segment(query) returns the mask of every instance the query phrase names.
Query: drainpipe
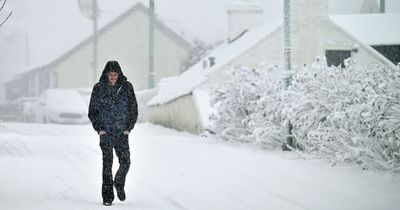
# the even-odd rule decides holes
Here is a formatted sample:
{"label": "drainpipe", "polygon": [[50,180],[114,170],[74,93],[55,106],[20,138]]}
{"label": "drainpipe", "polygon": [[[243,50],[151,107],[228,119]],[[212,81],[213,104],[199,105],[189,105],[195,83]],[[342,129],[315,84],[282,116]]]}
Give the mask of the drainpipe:
{"label": "drainpipe", "polygon": [[97,66],[98,60],[97,62],[98,57],[97,53],[98,49],[98,36],[97,32],[98,28],[98,19],[97,21],[98,15],[98,8],[97,4],[98,4],[97,0],[94,0],[93,3],[93,61],[92,65],[93,71],[93,84],[96,84],[97,80]]}

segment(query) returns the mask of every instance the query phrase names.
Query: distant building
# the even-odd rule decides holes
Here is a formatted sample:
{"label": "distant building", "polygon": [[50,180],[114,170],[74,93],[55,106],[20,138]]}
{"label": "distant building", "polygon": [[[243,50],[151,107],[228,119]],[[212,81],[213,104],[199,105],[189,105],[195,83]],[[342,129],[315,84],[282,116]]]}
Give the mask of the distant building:
{"label": "distant building", "polygon": [[[149,50],[149,39],[148,35],[149,25],[149,12],[147,7],[140,3],[138,3],[115,19],[103,27],[99,29],[98,36],[98,67],[95,80],[97,81],[105,64],[109,60],[117,60],[121,65],[123,72],[133,83],[136,90],[147,89],[149,62],[148,56]],[[5,85],[6,91],[5,96],[9,101],[20,97],[33,96],[37,96],[44,90],[50,88],[91,88],[93,84],[92,54],[93,44],[93,35],[81,41],[77,46],[73,46],[62,55],[54,60],[48,62],[43,65],[15,76],[15,79],[8,81]],[[161,22],[157,20],[155,22],[155,76],[156,82],[165,77],[176,76],[181,72],[181,63],[187,56],[191,48],[191,44]]]}
{"label": "distant building", "polygon": [[[268,65],[281,65],[283,61],[283,35],[282,22],[280,21],[263,24],[260,20],[262,15],[261,7],[252,1],[238,0],[233,3],[228,10],[229,28],[234,30],[230,30],[228,41],[216,49],[210,54],[178,77],[166,78],[159,83],[159,93],[149,101],[149,118],[151,122],[197,134],[203,132],[209,125],[208,115],[213,111],[209,104],[211,88],[225,80],[227,70],[244,65],[251,67],[264,63]],[[343,60],[350,57],[363,67],[372,63],[381,63],[392,67],[400,61],[400,14],[365,14],[328,16],[328,0],[297,0],[292,2],[292,62],[294,70],[311,64],[316,56],[326,57],[328,65],[343,65]],[[215,64],[210,67],[207,63],[212,56]]]}

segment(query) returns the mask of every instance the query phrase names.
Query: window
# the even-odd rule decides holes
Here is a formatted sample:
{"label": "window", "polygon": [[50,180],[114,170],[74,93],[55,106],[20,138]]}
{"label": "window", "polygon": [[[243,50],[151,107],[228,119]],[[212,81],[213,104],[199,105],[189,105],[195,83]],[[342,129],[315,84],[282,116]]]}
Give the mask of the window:
{"label": "window", "polygon": [[380,45],[378,46],[372,46],[372,47],[388,59],[396,65],[400,62],[400,45]]}
{"label": "window", "polygon": [[351,57],[351,51],[349,50],[326,50],[325,52],[328,66],[339,66],[344,67],[344,60]]}

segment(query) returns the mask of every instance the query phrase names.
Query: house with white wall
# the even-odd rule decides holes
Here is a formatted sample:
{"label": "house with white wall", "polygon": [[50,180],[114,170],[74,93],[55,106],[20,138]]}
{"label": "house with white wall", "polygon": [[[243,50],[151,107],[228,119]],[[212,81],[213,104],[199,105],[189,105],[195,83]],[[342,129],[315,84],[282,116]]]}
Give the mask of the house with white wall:
{"label": "house with white wall", "polygon": [[[94,36],[84,37],[75,45],[69,46],[56,57],[18,75],[12,80],[5,83],[6,99],[11,100],[21,97],[31,96],[38,96],[43,90],[51,88],[64,88],[83,89],[92,88],[94,81],[98,81],[102,71],[107,61],[112,60],[117,60],[120,64],[124,73],[133,84],[136,91],[148,88],[149,64],[149,9],[141,3],[137,3],[100,28],[97,34],[97,68],[95,73],[93,73],[93,50]],[[177,76],[182,71],[182,61],[186,59],[191,48],[191,44],[177,33],[168,27],[162,22],[157,19],[155,20],[154,41],[155,48],[154,55],[154,62],[155,80],[156,82],[165,77]],[[68,39],[68,33],[64,38]],[[47,56],[51,58],[54,56]]]}
{"label": "house with white wall", "polygon": [[[283,30],[281,21],[265,23],[262,22],[262,7],[253,1],[237,0],[230,5],[228,12],[229,35],[226,42],[217,48],[203,59],[181,75],[160,81],[158,94],[149,101],[149,120],[154,123],[184,131],[199,134],[206,130],[209,124],[208,116],[212,111],[209,101],[211,88],[225,80],[227,70],[244,65],[254,67],[261,63],[280,66],[283,61]],[[313,62],[316,56],[326,57],[328,65],[342,65],[343,60],[350,57],[363,67],[373,63],[379,63],[393,67],[400,61],[398,56],[385,55],[385,51],[390,50],[396,52],[400,49],[400,14],[358,14],[341,16],[337,15],[333,16],[328,15],[328,0],[297,0],[292,2],[291,28],[292,38],[292,65],[294,70],[308,66]]]}

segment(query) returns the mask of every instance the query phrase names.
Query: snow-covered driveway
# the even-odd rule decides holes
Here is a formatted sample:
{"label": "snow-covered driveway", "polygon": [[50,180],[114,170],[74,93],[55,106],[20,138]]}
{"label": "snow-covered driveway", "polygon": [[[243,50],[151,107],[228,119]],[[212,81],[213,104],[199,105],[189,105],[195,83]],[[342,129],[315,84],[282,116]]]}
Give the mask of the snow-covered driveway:
{"label": "snow-covered driveway", "polygon": [[25,209],[53,210],[64,209],[72,210],[108,209],[169,210],[246,210],[313,209],[317,210],[336,209],[362,210],[371,209],[400,209],[400,176],[363,171],[353,165],[342,164],[331,168],[326,160],[312,159],[304,160],[294,153],[276,151],[272,152],[245,145],[238,145],[209,138],[203,138],[149,124],[138,124],[130,137],[132,163],[126,186],[127,200],[123,203],[116,199],[111,207],[103,207],[101,201],[101,151],[98,145],[98,138],[90,126],[23,124],[1,124],[0,129],[0,210]]}

